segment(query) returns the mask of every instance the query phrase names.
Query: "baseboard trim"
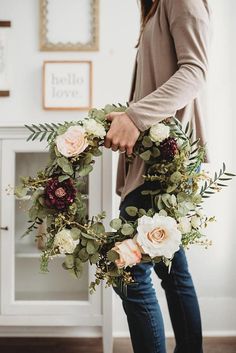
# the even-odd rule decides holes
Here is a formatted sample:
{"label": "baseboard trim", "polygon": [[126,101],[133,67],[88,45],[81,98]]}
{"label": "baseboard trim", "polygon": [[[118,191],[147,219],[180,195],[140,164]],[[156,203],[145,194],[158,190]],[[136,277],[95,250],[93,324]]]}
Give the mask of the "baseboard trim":
{"label": "baseboard trim", "polygon": [[[203,331],[203,336],[206,337],[236,337],[236,331]],[[114,339],[115,338],[125,338],[129,337],[129,333],[126,332],[128,331],[118,331],[113,334]],[[167,331],[165,335],[166,335],[167,338],[173,338],[174,336],[173,332],[169,331]]]}
{"label": "baseboard trim", "polygon": [[48,327],[19,327],[21,326],[13,327],[0,326],[0,337],[61,337],[82,338],[80,337],[89,338],[93,338],[102,337],[102,332],[101,327],[55,327],[55,328],[47,326]]}

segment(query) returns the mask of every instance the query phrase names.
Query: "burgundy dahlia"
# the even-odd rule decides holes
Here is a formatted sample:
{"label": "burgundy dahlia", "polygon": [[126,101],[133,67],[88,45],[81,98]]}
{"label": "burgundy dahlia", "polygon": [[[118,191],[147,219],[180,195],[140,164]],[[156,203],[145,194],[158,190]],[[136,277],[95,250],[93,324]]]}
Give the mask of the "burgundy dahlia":
{"label": "burgundy dahlia", "polygon": [[178,150],[177,142],[175,138],[171,137],[169,137],[162,141],[159,147],[160,148],[161,156],[164,160],[171,161],[175,156]]}
{"label": "burgundy dahlia", "polygon": [[45,204],[50,208],[55,208],[55,209],[63,211],[64,210],[74,202],[76,195],[76,190],[73,184],[73,180],[71,179],[67,179],[61,182],[60,183],[57,176],[55,176],[47,182],[47,184],[45,188]]}

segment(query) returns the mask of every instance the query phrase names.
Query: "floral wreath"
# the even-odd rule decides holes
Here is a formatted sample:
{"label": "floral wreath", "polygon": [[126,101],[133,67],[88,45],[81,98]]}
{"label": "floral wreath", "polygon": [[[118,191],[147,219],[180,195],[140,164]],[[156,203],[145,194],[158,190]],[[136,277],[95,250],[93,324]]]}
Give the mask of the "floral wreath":
{"label": "floral wreath", "polygon": [[50,152],[50,161],[44,170],[38,172],[36,177],[21,177],[21,184],[15,187],[14,192],[18,199],[32,199],[32,204],[28,212],[30,224],[23,237],[44,223],[44,229],[35,237],[43,243],[40,270],[48,273],[49,260],[60,254],[65,256],[63,268],[78,278],[82,273],[84,264],[88,262],[96,267],[95,280],[90,283],[90,292],[94,291],[101,280],[105,280],[106,284],[115,286],[120,283],[125,286],[134,282],[131,272],[131,267],[141,262],[163,262],[169,267],[174,255],[181,245],[186,248],[193,244],[200,244],[206,247],[212,243],[204,236],[203,229],[216,218],[204,215],[202,205],[203,201],[226,186],[225,182],[232,179],[234,174],[226,172],[225,166],[212,178],[203,171],[199,171],[199,167],[204,160],[205,148],[199,144],[199,140],[192,141],[193,132],[188,123],[184,130],[178,119],[172,117],[154,125],[149,129],[141,133],[133,149],[133,154],[125,157],[128,163],[132,163],[133,158],[138,155],[145,163],[147,173],[143,176],[144,180],[155,184],[155,188],[143,190],[142,194],[151,197],[151,207],[147,211],[131,205],[125,209],[131,220],[127,220],[121,217],[110,220],[110,225],[113,231],[106,231],[102,222],[106,215],[104,211],[88,219],[84,178],[93,170],[94,158],[102,155],[101,148],[111,123],[107,120],[106,115],[112,112],[124,112],[128,106],[118,105],[106,105],[103,109],[91,109],[87,117],[81,121],[60,123],[49,123],[26,126],[31,132],[27,140],[47,140]]}

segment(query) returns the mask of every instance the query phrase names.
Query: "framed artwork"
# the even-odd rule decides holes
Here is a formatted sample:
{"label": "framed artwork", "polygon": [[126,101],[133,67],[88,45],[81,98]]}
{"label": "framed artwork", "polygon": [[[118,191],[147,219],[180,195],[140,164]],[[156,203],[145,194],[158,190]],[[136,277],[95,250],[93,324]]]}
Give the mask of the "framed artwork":
{"label": "framed artwork", "polygon": [[99,0],[40,0],[40,50],[45,51],[95,51],[99,49]]}
{"label": "framed artwork", "polygon": [[7,70],[7,53],[6,55],[7,50],[8,34],[9,27],[11,27],[11,22],[9,21],[0,21],[0,97],[6,97],[10,96],[10,93],[8,85]]}
{"label": "framed artwork", "polygon": [[43,108],[47,110],[89,110],[92,105],[92,61],[45,61],[43,64]]}

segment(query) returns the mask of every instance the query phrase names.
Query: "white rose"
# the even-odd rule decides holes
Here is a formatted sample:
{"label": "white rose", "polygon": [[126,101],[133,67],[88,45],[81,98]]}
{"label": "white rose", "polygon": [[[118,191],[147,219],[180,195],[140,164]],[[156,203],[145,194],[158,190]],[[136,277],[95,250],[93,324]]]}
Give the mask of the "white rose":
{"label": "white rose", "polygon": [[200,217],[199,217],[195,215],[191,217],[191,225],[195,228],[196,228],[200,227],[201,223],[201,221]]}
{"label": "white rose", "polygon": [[72,126],[68,128],[68,129],[65,133],[58,136],[57,135],[56,141],[56,145],[58,150],[63,156],[68,157],[72,157],[78,155],[85,150],[88,145],[88,144],[87,140],[85,136],[85,129],[81,126]]}
{"label": "white rose", "polygon": [[191,223],[188,217],[184,216],[186,217],[180,217],[178,221],[179,222],[178,227],[178,228],[182,234],[185,234],[191,232]]}
{"label": "white rose", "polygon": [[159,124],[154,125],[150,128],[149,135],[152,141],[155,142],[161,142],[167,138],[168,138],[170,133],[170,129],[169,126],[166,125],[161,123],[157,123]]}
{"label": "white rose", "polygon": [[167,258],[171,258],[175,252],[179,249],[181,242],[181,233],[177,227],[177,222],[172,217],[166,216],[160,216],[157,212],[153,217],[149,217],[145,215],[138,219],[138,223],[136,239],[137,242],[142,249],[144,253],[148,254],[152,258],[159,256],[163,256]]}
{"label": "white rose", "polygon": [[140,262],[142,257],[141,252],[137,244],[134,239],[127,239],[123,241],[115,243],[115,247],[111,248],[119,254],[119,259],[115,260],[115,262],[118,268],[124,268],[128,266],[133,266]]}
{"label": "white rose", "polygon": [[84,122],[84,127],[86,131],[88,134],[92,134],[97,137],[103,138],[106,134],[106,131],[103,125],[99,123],[93,119],[89,119]]}
{"label": "white rose", "polygon": [[74,252],[75,248],[78,243],[78,241],[74,241],[72,237],[71,232],[69,229],[64,229],[57,233],[54,239],[54,247],[58,247],[61,254],[67,253],[70,254]]}

